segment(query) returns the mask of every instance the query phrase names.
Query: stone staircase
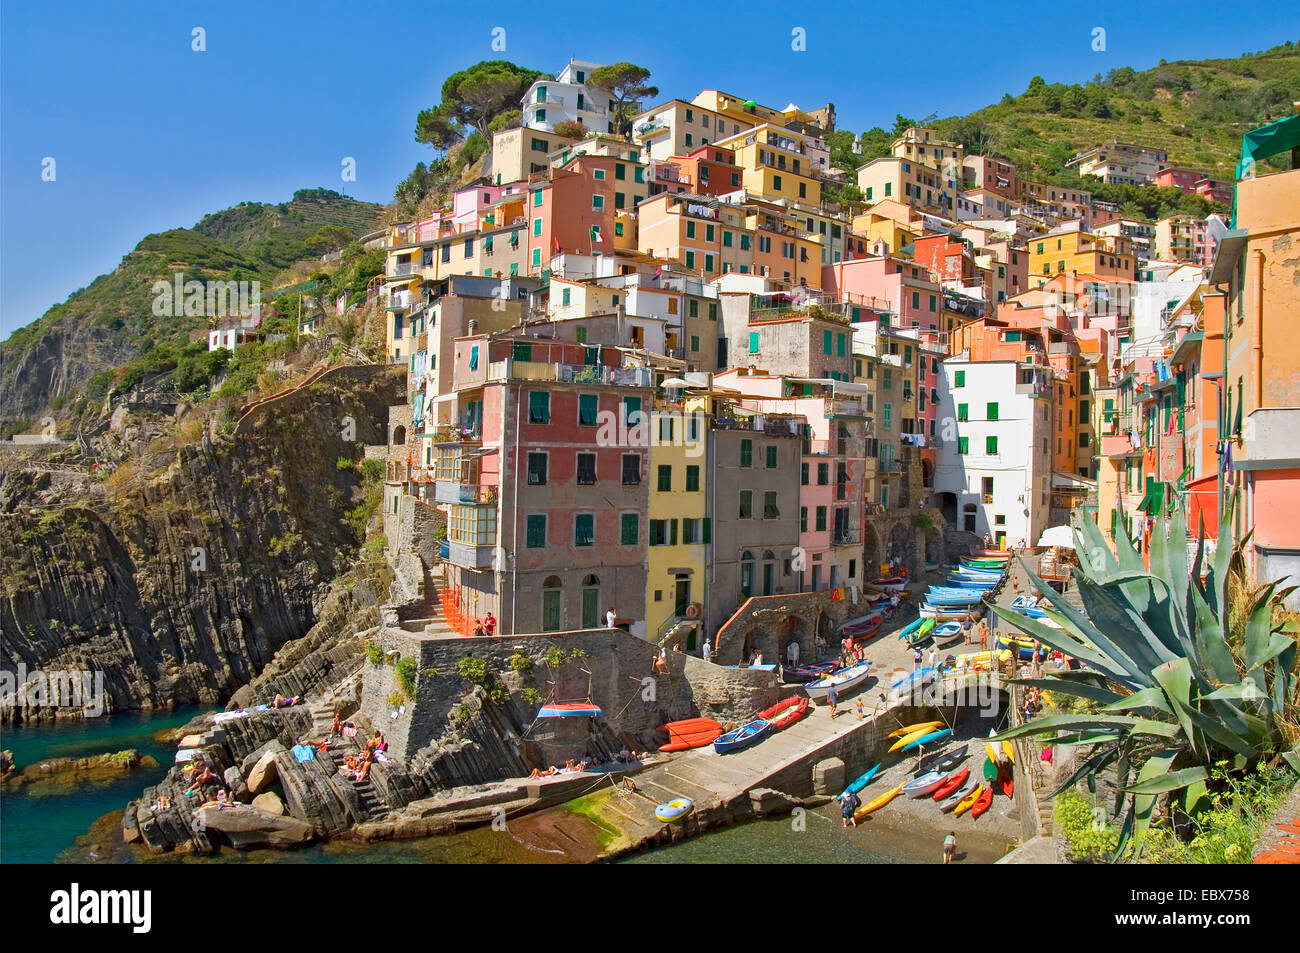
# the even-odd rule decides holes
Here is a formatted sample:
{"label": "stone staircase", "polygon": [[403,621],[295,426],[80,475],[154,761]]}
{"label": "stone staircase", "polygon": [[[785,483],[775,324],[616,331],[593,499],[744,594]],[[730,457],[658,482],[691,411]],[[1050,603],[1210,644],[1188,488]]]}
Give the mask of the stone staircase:
{"label": "stone staircase", "polygon": [[[354,738],[330,736],[334,710],[332,701],[312,706],[310,710],[312,716],[311,739],[329,738],[330,746],[326,752],[336,771],[346,777],[345,756],[360,754],[361,747]],[[363,819],[369,819],[388,813],[388,807],[368,775],[365,781],[348,781],[356,792],[364,815]]]}

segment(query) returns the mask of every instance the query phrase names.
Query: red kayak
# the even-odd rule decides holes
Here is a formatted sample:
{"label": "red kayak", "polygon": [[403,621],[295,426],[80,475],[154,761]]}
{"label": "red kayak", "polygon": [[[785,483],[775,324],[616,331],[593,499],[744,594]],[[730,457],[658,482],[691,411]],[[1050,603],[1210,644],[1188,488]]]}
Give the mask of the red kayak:
{"label": "red kayak", "polygon": [[773,731],[779,731],[798,721],[807,713],[809,699],[805,696],[792,696],[760,712],[757,717],[770,723]]}
{"label": "red kayak", "polygon": [[933,794],[933,800],[938,801],[943,800],[959,789],[969,776],[971,770],[967,767],[963,767],[949,776]]}
{"label": "red kayak", "polygon": [[667,723],[660,726],[659,730],[667,732],[670,737],[670,743],[659,747],[660,751],[677,751],[700,747],[710,744],[722,734],[722,727],[717,721],[706,718],[693,718]]}
{"label": "red kayak", "polygon": [[971,809],[971,814],[972,818],[977,818],[990,807],[993,796],[993,785],[987,785],[984,790]]}
{"label": "red kayak", "polygon": [[1014,790],[1014,769],[1009,765],[1000,765],[999,775],[997,781],[1004,795],[1012,798]]}

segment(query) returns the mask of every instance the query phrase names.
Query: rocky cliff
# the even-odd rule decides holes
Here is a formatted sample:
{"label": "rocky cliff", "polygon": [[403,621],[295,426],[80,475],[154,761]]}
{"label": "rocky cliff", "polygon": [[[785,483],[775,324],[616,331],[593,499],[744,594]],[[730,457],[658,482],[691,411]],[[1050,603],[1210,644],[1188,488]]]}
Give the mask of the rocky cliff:
{"label": "rocky cliff", "polygon": [[[332,580],[347,570],[358,550],[368,506],[360,465],[366,444],[384,443],[387,406],[401,397],[402,375],[380,366],[332,376],[289,396],[260,406],[234,439],[213,437],[205,430],[178,447],[154,440],[147,452],[127,458],[107,479],[86,484],[58,480],[58,468],[31,464],[8,466],[0,484],[0,521],[7,543],[0,552],[0,674],[22,683],[24,674],[102,673],[103,707],[110,711],[191,703],[216,704],[255,678],[282,645],[309,632],[322,609]],[[4,720],[50,715],[62,700],[39,691],[8,697],[0,708]]]}

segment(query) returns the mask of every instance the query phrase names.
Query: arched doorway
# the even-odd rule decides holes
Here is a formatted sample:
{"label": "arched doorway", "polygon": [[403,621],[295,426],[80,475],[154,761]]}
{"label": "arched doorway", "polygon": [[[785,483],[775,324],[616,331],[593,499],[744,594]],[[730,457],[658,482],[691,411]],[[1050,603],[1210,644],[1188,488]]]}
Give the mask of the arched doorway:
{"label": "arched doorway", "polygon": [[740,564],[741,570],[741,592],[740,599],[742,603],[754,594],[754,580],[755,564],[754,557],[751,551],[742,551]]}
{"label": "arched doorway", "polygon": [[543,583],[542,590],[542,631],[559,631],[562,626],[562,585],[559,576],[547,576]]}
{"label": "arched doorway", "polygon": [[863,535],[863,556],[864,564],[863,579],[868,582],[875,580],[878,576],[880,566],[883,561],[883,553],[880,537],[875,526],[870,524],[865,524]]}
{"label": "arched doorway", "polygon": [[591,574],[584,578],[581,595],[582,619],[581,628],[595,628],[600,626],[600,580],[596,575]]}
{"label": "arched doorway", "polygon": [[958,513],[957,507],[958,503],[956,494],[949,492],[940,492],[935,495],[936,504],[941,514],[950,526],[956,525]]}
{"label": "arched doorway", "polygon": [[763,553],[762,571],[762,594],[766,596],[774,594],[776,585],[776,569],[777,565],[776,558],[773,552],[769,550]]}
{"label": "arched doorway", "polygon": [[392,437],[392,445],[404,445],[406,441],[406,430],[405,426],[400,424],[393,428]]}

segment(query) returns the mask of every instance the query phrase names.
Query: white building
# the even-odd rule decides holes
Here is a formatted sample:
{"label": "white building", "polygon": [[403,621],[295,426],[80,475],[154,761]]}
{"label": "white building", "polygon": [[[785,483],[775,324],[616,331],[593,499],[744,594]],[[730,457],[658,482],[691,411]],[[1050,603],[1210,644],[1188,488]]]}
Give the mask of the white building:
{"label": "white building", "polygon": [[[609,94],[587,86],[587,80],[593,70],[601,68],[602,64],[576,60],[571,60],[553,79],[537,79],[530,87],[522,100],[523,124],[526,128],[552,131],[556,123],[564,121],[577,122],[592,132],[615,132]],[[631,104],[631,113],[639,111],[639,104]]]}
{"label": "white building", "polygon": [[991,534],[999,545],[1014,546],[1024,541],[1031,546],[1049,524],[1052,471],[1050,390],[1051,367],[1007,361],[972,362],[965,353],[945,360],[939,378],[938,439],[934,483],[935,501],[952,527],[981,535]]}

